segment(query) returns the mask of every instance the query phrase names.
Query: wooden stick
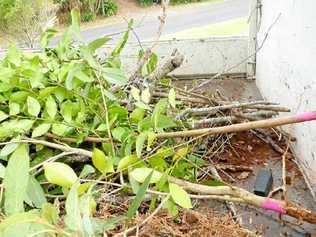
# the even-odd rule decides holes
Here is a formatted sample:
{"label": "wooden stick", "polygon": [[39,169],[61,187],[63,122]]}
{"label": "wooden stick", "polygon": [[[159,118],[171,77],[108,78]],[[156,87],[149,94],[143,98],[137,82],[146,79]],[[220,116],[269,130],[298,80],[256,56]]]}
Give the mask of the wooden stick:
{"label": "wooden stick", "polygon": [[156,138],[160,139],[163,138],[189,137],[200,136],[205,136],[219,134],[244,131],[252,129],[263,128],[268,128],[285,125],[290,124],[299,123],[309,121],[316,120],[316,111],[309,112],[301,113],[296,115],[280,118],[276,118],[257,121],[243,123],[211,128],[198,129],[182,131],[172,132],[165,132],[156,134]]}
{"label": "wooden stick", "polygon": [[252,206],[271,211],[284,215],[291,216],[295,218],[300,219],[313,224],[316,224],[316,214],[302,207],[290,202],[286,202],[270,198],[264,197],[259,196],[249,192],[241,188],[232,186],[209,186],[198,184],[192,183],[172,177],[168,177],[169,182],[179,185],[185,189],[192,192],[210,195],[222,195],[235,198],[235,201],[242,200],[241,203],[245,203]]}

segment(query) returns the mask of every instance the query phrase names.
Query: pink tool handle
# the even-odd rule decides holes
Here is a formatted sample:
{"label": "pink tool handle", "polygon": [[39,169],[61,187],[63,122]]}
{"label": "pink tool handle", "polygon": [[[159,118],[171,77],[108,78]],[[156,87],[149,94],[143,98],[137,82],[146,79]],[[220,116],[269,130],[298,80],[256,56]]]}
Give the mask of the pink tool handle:
{"label": "pink tool handle", "polygon": [[294,117],[300,121],[309,121],[316,120],[316,112],[305,112],[298,114]]}
{"label": "pink tool handle", "polygon": [[283,207],[283,205],[279,202],[275,200],[268,198],[261,204],[261,208],[268,210],[270,210],[281,214],[285,214],[286,212]]}

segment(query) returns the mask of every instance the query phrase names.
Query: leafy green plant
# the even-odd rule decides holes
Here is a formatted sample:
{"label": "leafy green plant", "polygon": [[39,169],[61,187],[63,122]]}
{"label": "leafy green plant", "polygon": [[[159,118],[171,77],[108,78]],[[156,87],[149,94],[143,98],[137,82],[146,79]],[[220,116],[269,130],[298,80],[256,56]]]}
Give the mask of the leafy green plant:
{"label": "leafy green plant", "polygon": [[118,10],[118,5],[115,0],[85,0],[81,1],[61,0],[54,0],[54,2],[60,6],[57,14],[59,19],[60,23],[67,23],[68,21],[71,10],[75,8],[79,10],[81,14],[81,21],[86,22],[91,21],[95,19],[97,15],[104,16],[111,16],[116,14]]}
{"label": "leafy green plant", "polygon": [[[173,139],[166,140],[164,146],[157,150],[153,150],[152,146],[157,146],[156,133],[170,130],[177,126],[169,112],[177,108],[176,91],[171,89],[168,97],[153,103],[150,86],[129,85],[128,79],[120,64],[120,54],[126,43],[132,26],[132,21],[121,41],[106,58],[100,59],[94,53],[110,39],[104,37],[85,44],[73,45],[73,39],[81,39],[79,22],[80,18],[79,12],[71,11],[72,24],[65,32],[55,48],[48,48],[49,42],[57,31],[50,29],[41,36],[41,44],[44,49],[41,53],[25,53],[14,46],[10,47],[4,59],[0,61],[0,140],[5,142],[1,150],[0,175],[5,189],[2,207],[6,219],[0,223],[0,236],[26,236],[40,233],[46,236],[94,236],[114,227],[119,222],[126,227],[137,212],[148,189],[152,188],[162,192],[169,192],[172,198],[166,202],[166,208],[173,212],[177,208],[176,204],[186,208],[192,207],[188,194],[180,187],[168,182],[168,175],[175,174],[193,180],[197,177],[192,174],[198,163],[192,160],[188,163],[190,149],[185,145],[176,145]],[[95,200],[102,190],[98,185],[104,178],[110,182],[119,178],[124,182],[128,178],[126,188],[136,195],[126,215],[119,215],[107,220],[103,220],[93,217],[97,205]],[[158,59],[154,53],[144,66],[142,72],[145,79],[155,71]],[[62,208],[53,202],[55,196],[66,199]],[[126,99],[130,100],[128,107],[122,105]],[[118,86],[123,89],[115,92],[111,89]],[[48,142],[48,138],[57,140],[61,143]],[[88,159],[89,164],[83,163],[82,156]],[[65,228],[58,225],[60,221],[65,222]],[[72,159],[81,165],[72,166]]]}
{"label": "leafy green plant", "polygon": [[139,4],[142,6],[150,6],[155,2],[152,0],[138,0]]}
{"label": "leafy green plant", "polygon": [[105,16],[109,16],[116,15],[118,10],[118,6],[116,2],[113,0],[106,0],[101,2],[101,6],[99,10],[99,14]]}

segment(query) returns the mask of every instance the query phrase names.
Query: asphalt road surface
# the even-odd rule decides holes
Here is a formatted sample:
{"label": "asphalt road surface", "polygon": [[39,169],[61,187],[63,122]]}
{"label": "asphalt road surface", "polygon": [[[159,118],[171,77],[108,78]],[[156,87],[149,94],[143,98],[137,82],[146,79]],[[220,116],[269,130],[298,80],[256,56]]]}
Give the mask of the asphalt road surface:
{"label": "asphalt road surface", "polygon": [[[180,31],[196,27],[199,27],[240,17],[247,17],[249,13],[249,8],[250,0],[225,0],[224,2],[200,4],[182,9],[177,10],[174,8],[167,11],[167,19],[164,27],[163,34],[171,34]],[[129,41],[136,41],[135,33],[141,41],[153,39],[156,37],[159,25],[158,15],[157,13],[149,14],[140,16],[134,19],[134,30],[135,34],[131,34]],[[125,31],[127,27],[127,23],[112,24],[114,25],[103,26],[82,30],[82,34],[84,42],[89,42],[100,37],[112,34],[113,42],[117,41],[123,34],[116,34],[116,33]],[[51,44],[55,45],[59,37],[56,37]]]}

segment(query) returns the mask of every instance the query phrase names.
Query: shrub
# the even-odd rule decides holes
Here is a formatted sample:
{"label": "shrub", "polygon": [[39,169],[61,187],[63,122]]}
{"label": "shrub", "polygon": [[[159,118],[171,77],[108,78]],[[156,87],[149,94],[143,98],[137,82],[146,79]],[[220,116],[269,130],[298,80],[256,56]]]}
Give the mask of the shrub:
{"label": "shrub", "polygon": [[29,47],[35,47],[41,33],[54,25],[55,18],[54,9],[51,9],[47,0],[17,0],[11,1],[1,1],[0,4],[1,14],[0,21],[0,32],[8,37],[13,39],[24,46]]}
{"label": "shrub", "polygon": [[82,21],[85,22],[89,22],[94,20],[96,16],[95,15],[93,12],[88,10],[89,11],[84,12],[84,14],[81,18]]}
{"label": "shrub", "polygon": [[99,10],[99,14],[105,16],[111,16],[116,14],[118,10],[118,6],[116,2],[112,0],[105,0],[107,1],[102,1],[102,4]]}
{"label": "shrub", "polygon": [[143,6],[149,6],[153,4],[154,2],[154,0],[138,0],[140,5]]}
{"label": "shrub", "polygon": [[196,2],[201,2],[204,0],[170,0],[170,3],[171,5],[184,4]]}
{"label": "shrub", "polygon": [[64,23],[68,22],[69,16],[72,9],[76,9],[80,10],[81,16],[81,21],[89,21],[94,20],[97,15],[107,16],[111,16],[116,14],[118,10],[118,6],[115,0],[54,0],[55,3],[59,4],[58,17],[60,23]]}

